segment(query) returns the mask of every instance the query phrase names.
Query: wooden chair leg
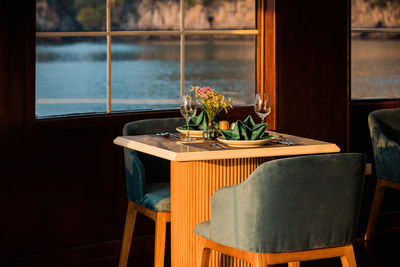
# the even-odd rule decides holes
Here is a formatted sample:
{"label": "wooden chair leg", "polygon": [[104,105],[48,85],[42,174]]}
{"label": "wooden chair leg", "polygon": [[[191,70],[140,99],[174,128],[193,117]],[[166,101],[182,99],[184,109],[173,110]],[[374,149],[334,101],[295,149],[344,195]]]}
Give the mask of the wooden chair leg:
{"label": "wooden chair leg", "polygon": [[343,267],[357,267],[355,258],[354,251],[352,246],[348,246],[345,250],[345,255],[343,256],[341,256],[341,262]]}
{"label": "wooden chair leg", "polygon": [[252,262],[252,267],[268,267],[267,258],[264,254],[257,254],[257,255],[253,263]]}
{"label": "wooden chair leg", "polygon": [[121,250],[119,262],[119,267],[126,267],[127,265],[130,250],[132,238],[133,233],[136,219],[137,211],[134,205],[131,201],[129,201],[127,211],[123,237]]}
{"label": "wooden chair leg", "polygon": [[371,209],[369,218],[366,232],[365,237],[364,237],[366,241],[370,241],[373,239],[373,235],[374,235],[378,217],[382,202],[385,190],[385,187],[382,186],[382,179],[378,178],[377,181]]}
{"label": "wooden chair leg", "polygon": [[288,263],[288,267],[300,267],[300,262],[298,261],[296,262],[290,262]]}
{"label": "wooden chair leg", "polygon": [[207,267],[209,266],[211,250],[209,248],[205,247],[201,247],[199,251],[199,258],[197,262],[197,266],[200,267]]}
{"label": "wooden chair leg", "polygon": [[165,250],[166,230],[167,219],[165,214],[161,212],[158,212],[157,215],[155,222],[155,238],[154,259],[154,267],[163,267],[164,265]]}

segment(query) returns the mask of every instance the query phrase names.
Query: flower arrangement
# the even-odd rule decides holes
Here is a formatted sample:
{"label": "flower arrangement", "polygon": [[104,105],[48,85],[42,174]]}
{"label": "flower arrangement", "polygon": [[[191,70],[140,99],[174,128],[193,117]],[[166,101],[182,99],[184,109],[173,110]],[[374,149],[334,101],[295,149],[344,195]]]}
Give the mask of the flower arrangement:
{"label": "flower arrangement", "polygon": [[203,131],[202,135],[205,140],[215,140],[219,134],[219,131],[215,128],[214,121],[216,115],[223,110],[228,113],[228,108],[232,108],[231,100],[230,98],[226,99],[223,95],[219,93],[214,89],[207,87],[191,86],[189,91],[195,91],[195,97],[199,100],[198,102],[206,113],[208,118],[207,129]]}
{"label": "flower arrangement", "polygon": [[195,91],[195,95],[198,100],[198,102],[206,113],[210,121],[214,120],[216,115],[224,109],[227,114],[228,108],[232,108],[232,102],[231,98],[225,99],[225,97],[214,89],[207,87],[191,86],[189,91]]}

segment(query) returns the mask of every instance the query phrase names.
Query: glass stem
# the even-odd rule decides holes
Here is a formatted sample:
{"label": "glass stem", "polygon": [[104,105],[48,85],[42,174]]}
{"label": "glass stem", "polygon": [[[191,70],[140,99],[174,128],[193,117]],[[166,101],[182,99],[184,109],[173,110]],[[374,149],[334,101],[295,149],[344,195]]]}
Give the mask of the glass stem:
{"label": "glass stem", "polygon": [[189,126],[189,119],[186,119],[187,127],[187,139],[190,139],[189,133],[190,135]]}

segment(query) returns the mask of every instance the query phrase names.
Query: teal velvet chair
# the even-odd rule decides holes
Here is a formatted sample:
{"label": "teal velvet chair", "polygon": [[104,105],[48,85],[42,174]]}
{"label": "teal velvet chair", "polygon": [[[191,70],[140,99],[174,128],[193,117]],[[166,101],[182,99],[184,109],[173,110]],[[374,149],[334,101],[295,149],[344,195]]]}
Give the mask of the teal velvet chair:
{"label": "teal velvet chair", "polygon": [[368,223],[364,240],[371,241],[374,235],[377,221],[385,190],[385,188],[391,188],[400,190],[400,109],[383,109],[374,111],[369,114],[368,120],[374,157],[377,180]]}
{"label": "teal velvet chair", "polygon": [[251,263],[253,267],[263,267],[275,264],[289,263],[289,266],[299,266],[301,261],[335,257],[340,257],[343,265],[352,267],[356,266],[352,243],[355,238],[361,198],[365,165],[365,155],[353,153],[304,156],[270,161],[261,165],[243,182],[237,185],[219,189],[213,194],[211,202],[211,216],[210,220],[197,225],[193,231],[200,236],[198,256],[198,266],[208,266],[211,249]]}
{"label": "teal velvet chair", "polygon": [[[128,205],[124,230],[119,266],[124,267],[127,265],[128,259],[137,212],[141,213],[155,221],[155,236],[154,267],[160,267],[164,266],[165,245],[166,223],[170,221],[170,188],[169,181],[170,169],[168,161],[125,148],[124,151]],[[176,133],[176,127],[186,124],[184,118],[167,118],[165,119],[150,119],[131,122],[126,124],[123,129],[123,135],[138,135],[151,134],[165,132]]]}

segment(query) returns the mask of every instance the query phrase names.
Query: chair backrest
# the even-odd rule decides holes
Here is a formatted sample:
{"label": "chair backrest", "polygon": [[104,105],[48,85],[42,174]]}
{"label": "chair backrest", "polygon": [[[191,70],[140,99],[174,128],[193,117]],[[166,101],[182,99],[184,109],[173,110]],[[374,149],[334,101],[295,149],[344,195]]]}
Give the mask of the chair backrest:
{"label": "chair backrest", "polygon": [[400,182],[400,109],[383,109],[374,111],[369,114],[368,120],[370,131],[371,139],[374,155],[376,170],[378,177],[386,179]]}
{"label": "chair backrest", "polygon": [[[125,148],[124,153],[126,174],[127,194],[128,199],[135,202],[141,202],[143,198],[145,185],[146,183],[161,182],[168,181],[169,177],[170,169],[169,161],[156,157]],[[123,127],[123,135],[141,135],[165,132],[176,132],[176,128],[185,124],[184,118],[163,118],[161,119],[149,119],[130,122]],[[154,166],[158,166],[155,169]]]}
{"label": "chair backrest", "polygon": [[229,190],[218,190],[213,196],[210,229],[210,235],[214,241],[243,250],[264,253],[297,251],[336,246],[353,243],[355,237],[361,198],[365,164],[365,155],[361,154],[339,154],[315,155],[275,160],[267,162],[257,168],[245,181]]}

